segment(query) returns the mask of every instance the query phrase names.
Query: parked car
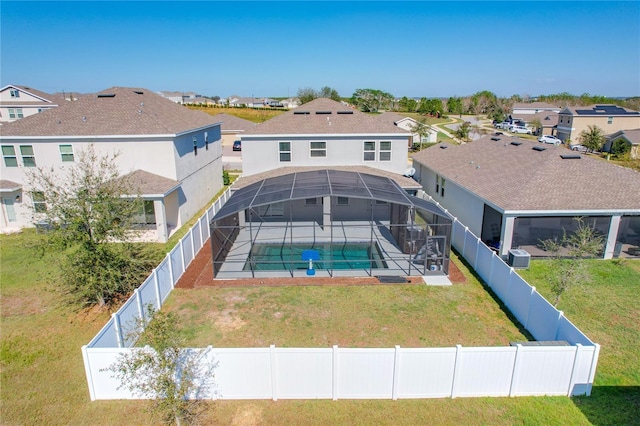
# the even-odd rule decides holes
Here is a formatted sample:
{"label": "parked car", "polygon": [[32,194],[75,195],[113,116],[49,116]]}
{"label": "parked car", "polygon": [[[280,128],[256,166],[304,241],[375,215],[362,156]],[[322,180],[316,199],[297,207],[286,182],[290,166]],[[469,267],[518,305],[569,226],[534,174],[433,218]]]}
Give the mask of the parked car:
{"label": "parked car", "polygon": [[571,143],[570,148],[572,151],[577,151],[584,152],[584,153],[588,152],[588,148],[586,146],[579,144],[572,144]]}
{"label": "parked car", "polygon": [[512,125],[509,129],[510,132],[518,134],[531,134],[532,132],[531,130],[523,126]]}
{"label": "parked car", "polygon": [[539,140],[537,141],[544,143],[556,145],[556,146],[562,144],[562,140],[554,136],[550,135],[543,135],[537,139]]}
{"label": "parked car", "polygon": [[506,121],[503,122],[495,124],[495,128],[503,129],[507,130],[510,125],[510,123]]}
{"label": "parked car", "polygon": [[241,141],[239,140],[235,140],[233,144],[233,151],[241,151]]}

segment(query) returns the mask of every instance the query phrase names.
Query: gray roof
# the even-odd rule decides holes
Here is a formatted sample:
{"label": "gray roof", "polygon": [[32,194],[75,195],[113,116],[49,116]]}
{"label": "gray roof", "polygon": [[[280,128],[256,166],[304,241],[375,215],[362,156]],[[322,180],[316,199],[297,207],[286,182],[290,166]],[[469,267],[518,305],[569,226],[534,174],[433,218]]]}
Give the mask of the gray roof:
{"label": "gray roof", "polygon": [[411,196],[403,190],[392,180],[386,177],[348,171],[331,169],[319,169],[314,171],[294,172],[260,180],[235,191],[229,199],[215,215],[212,222],[244,210],[283,201],[329,196],[371,199],[423,209],[448,219],[448,214],[434,203]]}
{"label": "gray roof", "polygon": [[379,119],[388,121],[394,124],[395,124],[399,121],[411,117],[404,116],[395,112],[393,112],[387,111],[377,116]]}
{"label": "gray roof", "polygon": [[221,126],[222,132],[233,132],[246,131],[256,126],[256,123],[245,119],[228,114],[224,113],[214,115],[217,121],[221,122]]}
{"label": "gray roof", "polygon": [[0,179],[0,192],[11,192],[19,190],[22,188],[22,184],[16,183],[12,181],[2,179],[1,181]]}
{"label": "gray roof", "polygon": [[[573,211],[622,209],[640,211],[640,173],[589,155],[578,155],[579,159],[564,159],[560,156],[576,154],[563,146],[554,146],[514,137],[498,136],[486,136],[466,145],[440,144],[447,149],[434,146],[414,154],[414,162],[422,164],[446,179],[476,194],[485,200],[506,211],[512,210]],[[546,149],[537,152],[534,147]],[[511,142],[521,143],[514,146]],[[431,188],[425,188],[429,193]]]}
{"label": "gray roof", "polygon": [[154,135],[177,134],[217,124],[219,120],[204,112],[191,110],[146,89],[114,87],[95,94],[83,96],[72,102],[63,102],[59,106],[2,126],[2,136],[87,136],[110,135]]}
{"label": "gray roof", "polygon": [[409,134],[404,130],[400,129],[391,122],[379,119],[377,116],[369,115],[327,98],[319,98],[302,105],[295,109],[284,113],[260,124],[245,133],[245,135],[280,135],[329,134]]}
{"label": "gray roof", "polygon": [[328,169],[333,170],[344,171],[367,174],[386,177],[396,182],[402,188],[406,190],[416,190],[421,189],[421,185],[414,180],[408,177],[391,172],[373,168],[366,166],[334,166],[328,167],[316,166],[300,166],[296,167],[283,167],[248,176],[243,176],[234,183],[234,189],[241,188],[262,180],[273,177],[281,176],[289,174],[309,171],[326,170]]}
{"label": "gray roof", "polygon": [[610,140],[616,139],[620,137],[623,137],[633,145],[640,145],[640,129],[632,129],[630,130],[621,130],[612,134],[605,136]]}
{"label": "gray roof", "polygon": [[134,187],[139,191],[141,196],[160,195],[166,195],[176,189],[181,184],[177,181],[142,170],[138,169],[122,177],[130,179]]}
{"label": "gray roof", "polygon": [[539,120],[543,127],[552,127],[558,124],[559,114],[553,111],[542,111],[537,113],[531,114],[516,114],[511,117],[521,119],[529,123],[537,119]]}

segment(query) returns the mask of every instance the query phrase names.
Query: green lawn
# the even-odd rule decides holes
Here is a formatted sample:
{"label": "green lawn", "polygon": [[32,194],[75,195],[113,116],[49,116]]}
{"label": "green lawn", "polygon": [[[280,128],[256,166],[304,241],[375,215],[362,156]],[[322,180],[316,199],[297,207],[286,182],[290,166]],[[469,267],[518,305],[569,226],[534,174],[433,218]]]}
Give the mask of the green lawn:
{"label": "green lawn", "polygon": [[[548,397],[410,400],[388,401],[223,401],[211,403],[202,420],[206,424],[492,424],[631,424],[640,418],[638,399],[638,288],[640,269],[639,262],[619,266],[609,262],[595,262],[599,284],[575,289],[563,299],[560,306],[578,326],[603,347],[593,396],[589,398]],[[43,424],[104,425],[155,424],[146,415],[144,401],[90,401],[80,348],[91,339],[109,318],[110,313],[93,310],[79,312],[66,305],[57,290],[58,280],[55,266],[59,259],[55,252],[40,257],[32,247],[40,236],[31,230],[21,234],[0,236],[0,273],[1,391],[0,422],[4,425]],[[487,329],[473,323],[476,318],[494,318],[509,337],[494,334],[486,339],[499,345],[520,333],[504,321],[504,314],[495,302],[482,293],[482,288],[467,271],[468,282],[452,288],[385,288],[379,296],[373,295],[367,305],[353,301],[341,301],[335,309],[346,313],[347,308],[370,311],[371,330],[364,336],[354,335],[356,343],[376,342],[406,345],[402,340],[421,342],[420,337],[431,342],[474,344]],[[249,306],[251,298],[272,310],[255,313],[272,321],[291,326],[295,314],[306,311],[320,317],[322,310],[313,294],[323,292],[318,287],[310,290],[286,290],[281,295],[262,289],[251,289],[245,302],[228,290],[211,295],[211,313],[221,306]],[[447,306],[457,315],[449,326],[454,332],[432,329],[429,336],[421,329],[426,323],[415,324],[412,332],[381,330],[377,324],[390,316],[412,318],[422,309],[447,310]],[[288,334],[266,325],[264,343],[295,344],[299,341],[286,341]],[[192,339],[215,334],[215,316],[210,318],[210,328],[205,321],[193,324]],[[331,334],[315,344],[344,344]],[[364,296],[371,291],[356,287],[349,296]],[[314,326],[299,319],[296,328],[312,330]],[[532,263],[531,280],[538,280],[536,262]],[[423,296],[440,299],[444,306],[439,307],[434,300],[421,300]],[[329,289],[331,296],[342,297],[339,289]],[[186,306],[180,315],[190,317]],[[536,286],[544,292],[544,284],[536,282]],[[356,321],[364,321],[367,316],[362,314]]]}

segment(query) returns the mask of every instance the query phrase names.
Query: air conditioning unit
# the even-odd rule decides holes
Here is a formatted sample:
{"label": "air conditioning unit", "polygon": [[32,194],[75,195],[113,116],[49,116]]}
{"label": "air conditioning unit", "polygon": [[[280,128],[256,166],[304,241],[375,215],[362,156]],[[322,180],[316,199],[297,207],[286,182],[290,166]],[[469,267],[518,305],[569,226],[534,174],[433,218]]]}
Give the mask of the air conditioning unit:
{"label": "air conditioning unit", "polygon": [[511,249],[508,253],[508,264],[514,268],[520,268],[525,269],[529,267],[530,259],[530,255],[527,251],[520,249]]}

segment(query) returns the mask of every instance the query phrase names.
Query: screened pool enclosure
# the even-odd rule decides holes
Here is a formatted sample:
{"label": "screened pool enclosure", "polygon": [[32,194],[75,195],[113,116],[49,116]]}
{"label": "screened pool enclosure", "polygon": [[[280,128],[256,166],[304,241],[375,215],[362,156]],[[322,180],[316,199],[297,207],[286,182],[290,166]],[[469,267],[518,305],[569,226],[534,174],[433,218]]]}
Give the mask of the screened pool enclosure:
{"label": "screened pool enclosure", "polygon": [[271,177],[236,190],[210,222],[214,278],[219,279],[316,276],[383,276],[448,275],[451,232],[451,221],[445,212],[433,203],[409,194],[390,178],[361,173],[335,170],[316,170]]}

